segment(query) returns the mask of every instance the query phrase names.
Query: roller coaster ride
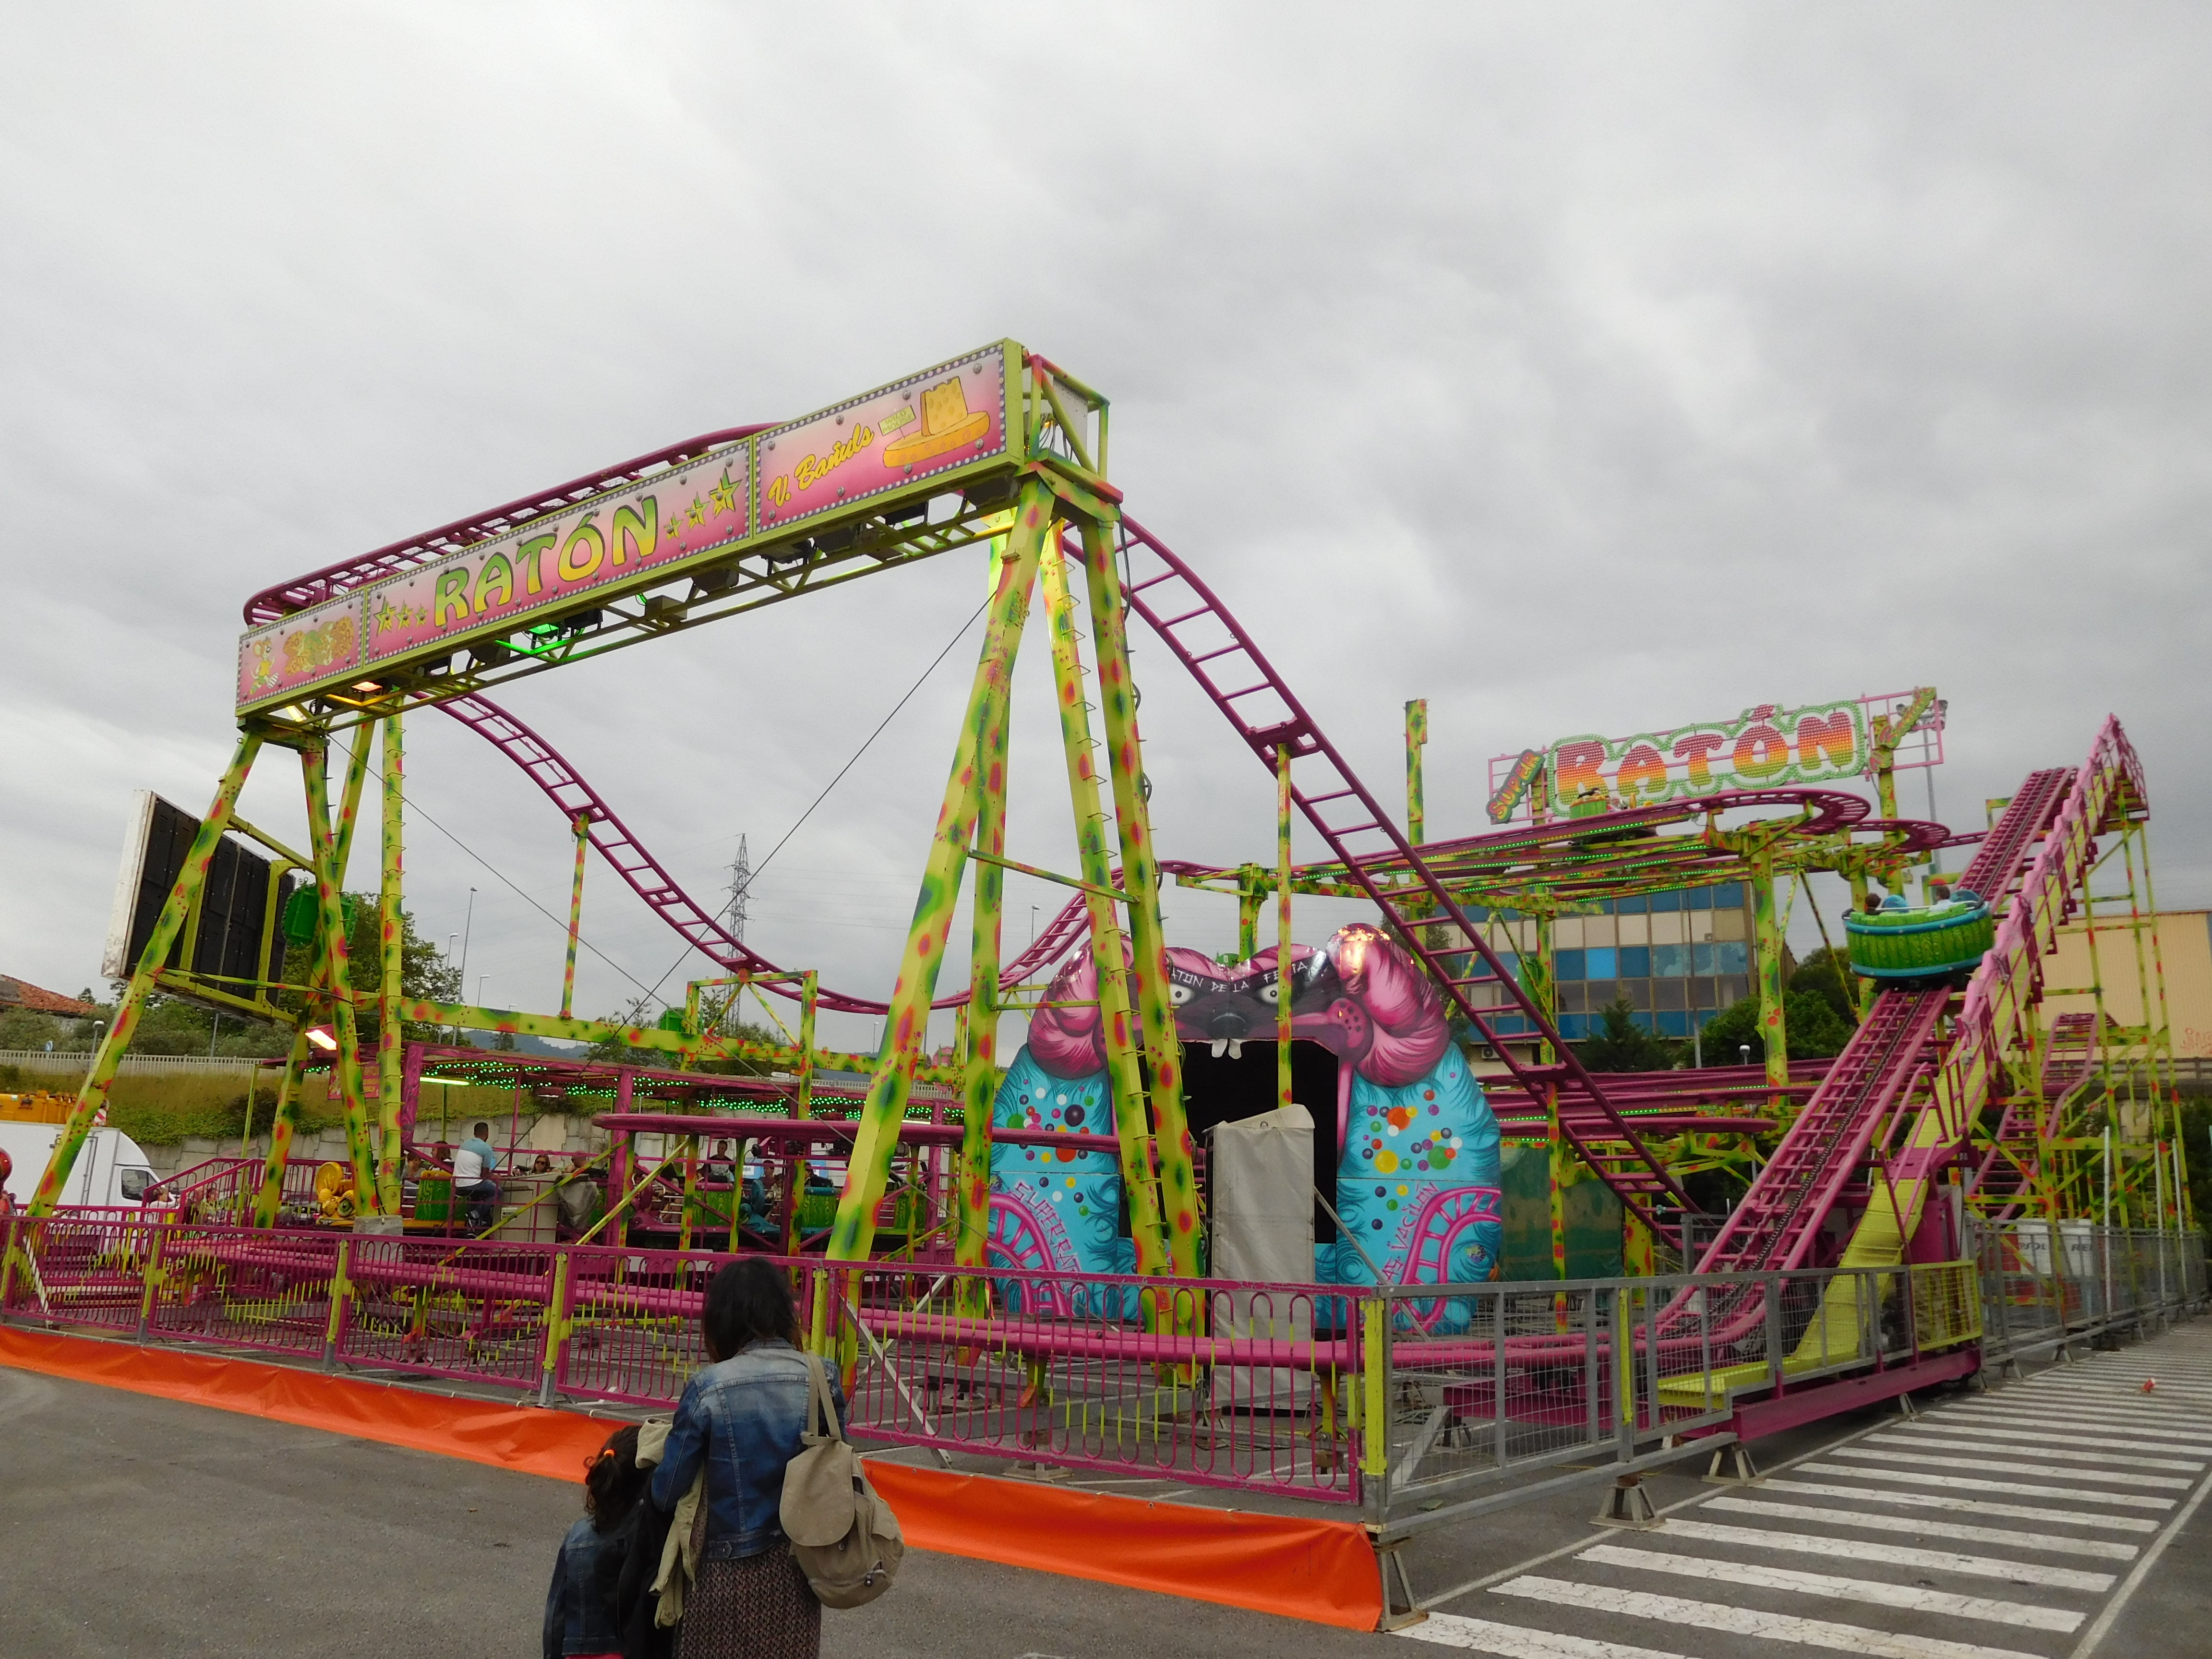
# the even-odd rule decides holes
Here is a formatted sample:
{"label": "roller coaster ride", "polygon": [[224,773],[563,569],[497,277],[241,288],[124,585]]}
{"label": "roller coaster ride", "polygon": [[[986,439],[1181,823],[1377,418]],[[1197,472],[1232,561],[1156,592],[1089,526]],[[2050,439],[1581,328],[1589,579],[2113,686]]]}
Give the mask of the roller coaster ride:
{"label": "roller coaster ride", "polygon": [[[309,1029],[327,1024],[362,1214],[396,1216],[410,1109],[404,1023],[619,1043],[684,1069],[713,1059],[772,1059],[792,1071],[791,1114],[806,1118],[818,1068],[848,1063],[869,1073],[867,1097],[836,1133],[849,1170],[825,1244],[830,1261],[869,1262],[901,1143],[951,1152],[955,1268],[990,1265],[992,1153],[994,1116],[999,1016],[1045,1002],[1044,983],[1089,958],[1112,1123],[1082,1134],[1085,1151],[1117,1164],[1139,1277],[1199,1279],[1201,1220],[1176,1010],[1125,630],[1138,617],[1184,667],[1279,787],[1278,863],[1225,869],[1165,864],[1175,880],[1237,893],[1245,913],[1245,969],[1274,975],[1282,1099],[1289,1099],[1294,891],[1364,900],[1468,1043],[1496,1054],[1498,1112],[1585,1164],[1649,1239],[1681,1240],[1698,1210],[1655,1135],[1698,1122],[1703,1074],[1594,1075],[1560,1035],[1543,963],[1494,942],[1493,910],[1553,916],[1589,899],[1747,877],[1758,901],[1765,1067],[1727,1079],[1729,1133],[1788,1127],[1695,1265],[1704,1274],[1883,1270],[1959,1256],[1965,1216],[2079,1213],[2086,1123],[2102,1113],[2163,1160],[2172,1105],[2150,1030],[2051,1028],[2040,1014],[2045,964],[2068,917],[2094,906],[2092,872],[2148,815],[2141,765],[2114,720],[2079,767],[2034,772],[1983,837],[1897,817],[1885,774],[1879,817],[1857,794],[1821,788],[1746,790],[1426,843],[1364,784],[1247,631],[1188,563],[1127,515],[1107,473],[1108,401],[1049,361],[1008,340],[789,423],[716,431],[256,593],[239,651],[237,747],[37,1189],[32,1213],[51,1215],[151,993],[185,994],[297,1028],[257,1215],[275,1221]],[[988,622],[893,991],[880,1001],[769,962],[689,896],[575,767],[489,695],[507,682],[966,549],[990,557]],[[562,1008],[556,1015],[409,999],[399,986],[404,714],[428,708],[465,724],[532,779],[575,837],[578,872]],[[1892,880],[1935,848],[1979,842],[1960,882],[1996,912],[1996,944],[1964,981],[1880,990],[1843,1054],[1817,1078],[1792,1073],[1782,1031],[1774,881],[1811,869]],[[1005,960],[1000,932],[1004,836],[1011,672],[1036,590],[1042,590],[1077,846],[1070,901],[1029,949]],[[283,1014],[273,974],[226,983],[165,963],[196,918],[216,845],[230,833],[256,838],[313,879],[316,917],[302,1012]],[[642,902],[728,978],[696,983],[679,1017],[650,1026],[577,1019],[570,1006],[584,858],[593,847]],[[334,784],[333,739],[374,728],[381,732],[381,972],[374,1100],[367,1094],[340,897],[372,747],[364,736]],[[1704,1345],[1703,1400],[1767,1304],[1684,1295],[1653,1310],[1626,1346]],[[300,756],[310,847],[298,854],[235,815],[240,789],[268,747]],[[768,1049],[730,1036],[701,1007],[701,986],[751,987],[799,1005],[795,1040]],[[817,1009],[883,1015],[880,1052],[839,1057],[814,1044]],[[970,863],[975,867],[966,986],[939,995],[955,904]],[[918,1075],[955,1090],[961,1126],[910,1133],[909,1099]],[[1503,1334],[1472,1360],[1534,1364],[1585,1336]],[[1836,1281],[1803,1340],[1864,1316],[1865,1277]],[[955,1060],[933,1073],[923,1052],[930,1009],[962,1010]],[[1162,1365],[1188,1364],[1189,1310],[1147,1321]],[[2149,1055],[2148,1085],[2119,1104],[2100,1050]],[[1282,929],[1271,965],[1254,969],[1259,908],[1273,896]],[[1293,814],[1326,844],[1325,862],[1289,863]],[[1412,1253],[1432,1283],[1448,1252],[1425,1237]],[[696,1136],[705,1116],[653,1117],[656,1132]]]}

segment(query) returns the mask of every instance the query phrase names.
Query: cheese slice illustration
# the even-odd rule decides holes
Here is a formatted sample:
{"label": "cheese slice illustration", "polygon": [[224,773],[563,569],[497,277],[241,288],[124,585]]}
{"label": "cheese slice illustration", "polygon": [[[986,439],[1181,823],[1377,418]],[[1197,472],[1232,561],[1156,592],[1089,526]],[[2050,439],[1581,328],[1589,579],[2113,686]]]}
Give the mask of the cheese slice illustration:
{"label": "cheese slice illustration", "polygon": [[882,465],[891,467],[905,466],[940,455],[973,441],[988,430],[989,416],[987,411],[968,411],[962,381],[957,376],[924,391],[921,396],[921,429],[911,437],[890,446],[883,452]]}

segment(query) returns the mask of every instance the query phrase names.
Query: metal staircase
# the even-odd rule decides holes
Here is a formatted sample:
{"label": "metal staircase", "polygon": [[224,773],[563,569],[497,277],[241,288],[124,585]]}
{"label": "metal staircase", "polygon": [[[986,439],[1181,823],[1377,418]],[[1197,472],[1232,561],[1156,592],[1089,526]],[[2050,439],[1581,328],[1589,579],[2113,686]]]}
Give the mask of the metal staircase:
{"label": "metal staircase", "polygon": [[[1377,908],[1392,936],[1417,958],[1461,1018],[1501,1056],[1517,1083],[1540,1098],[1556,1092],[1563,1138],[1633,1213],[1658,1231],[1668,1213],[1697,1207],[1565,1044],[1434,872],[1336,750],[1310,714],[1217,596],[1171,550],[1133,521],[1124,519],[1115,537],[1126,602],[1176,655],[1271,775],[1287,754],[1292,801]],[[1521,1060],[1499,1036],[1497,1021],[1517,1013],[1559,1059],[1546,1066]],[[1384,863],[1414,874],[1419,887],[1393,891],[1378,882],[1367,866]],[[1438,950],[1425,941],[1427,931],[1456,927],[1469,948]],[[1498,1006],[1477,1003],[1477,988],[1504,999]],[[1067,556],[1082,556],[1071,538]]]}

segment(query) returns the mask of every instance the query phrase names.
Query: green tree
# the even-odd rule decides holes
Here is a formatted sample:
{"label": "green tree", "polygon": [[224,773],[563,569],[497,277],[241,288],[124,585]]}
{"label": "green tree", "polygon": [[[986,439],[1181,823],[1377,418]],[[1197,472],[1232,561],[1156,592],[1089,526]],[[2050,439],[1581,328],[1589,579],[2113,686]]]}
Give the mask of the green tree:
{"label": "green tree", "polygon": [[1577,1044],[1577,1051],[1585,1067],[1593,1072],[1640,1072],[1671,1069],[1675,1063],[1676,1047],[1653,1035],[1636,1022],[1631,1003],[1623,996],[1607,1005],[1601,1012],[1600,1032]]}
{"label": "green tree", "polygon": [[[363,1048],[374,1043],[379,1023],[374,1000],[380,994],[383,981],[380,910],[376,894],[347,894],[347,979],[359,1001],[356,1010]],[[460,975],[439,945],[418,933],[411,913],[401,907],[401,995],[410,1000],[459,1002],[461,990]],[[303,986],[315,955],[312,943],[287,949],[283,976],[286,984]],[[441,1028],[426,1023],[403,1022],[403,1036],[410,1041],[434,1041]],[[304,996],[295,992],[285,994],[282,1005],[295,1012],[304,1006]]]}
{"label": "green tree", "polygon": [[[1787,1053],[1791,1060],[1832,1057],[1842,1051],[1856,1028],[1838,1014],[1826,997],[1815,990],[1786,990],[1784,1003]],[[1752,1064],[1762,1064],[1765,1050],[1756,999],[1746,998],[1722,1011],[1702,1027],[1699,1040],[1704,1062],[1711,1066],[1741,1064],[1740,1048],[1749,1046]]]}
{"label": "green tree", "polygon": [[1787,983],[1788,991],[1815,993],[1823,998],[1839,1018],[1850,1024],[1856,1024],[1857,977],[1850,969],[1847,956],[1842,951],[1824,947],[1806,957]]}
{"label": "green tree", "polygon": [[2199,1231],[2212,1234],[2212,1098],[2195,1095],[2180,1101],[2180,1131],[2190,1204],[2190,1219]]}
{"label": "green tree", "polygon": [[12,1007],[0,1012],[0,1049],[43,1051],[50,1042],[58,1050],[73,1044],[68,1043],[68,1032],[63,1022],[51,1015],[21,1007]]}

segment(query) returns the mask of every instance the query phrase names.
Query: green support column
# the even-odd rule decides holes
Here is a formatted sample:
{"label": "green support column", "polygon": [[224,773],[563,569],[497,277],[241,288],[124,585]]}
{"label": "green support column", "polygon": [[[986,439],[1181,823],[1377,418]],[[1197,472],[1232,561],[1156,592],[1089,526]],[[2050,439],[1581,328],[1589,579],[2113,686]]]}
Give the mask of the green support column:
{"label": "green support column", "polygon": [[[1556,1029],[1559,1012],[1556,972],[1555,915],[1548,908],[1534,914],[1534,949],[1524,964],[1523,985],[1547,1021]],[[1554,1063],[1561,1058],[1548,1042],[1540,1044],[1541,1062]]]}
{"label": "green support column", "polygon": [[578,812],[573,824],[576,846],[561,1010],[562,1018],[572,1017],[576,958],[580,937],[580,909],[585,879],[589,824],[588,814]]}
{"label": "green support column", "polygon": [[307,1019],[303,1016],[294,1038],[283,1073],[271,1126],[271,1143],[264,1164],[264,1175],[253,1210],[253,1225],[273,1228],[280,1218],[284,1175],[297,1123],[301,1079],[308,1056]]}
{"label": "green support column", "polygon": [[992,601],[987,633],[885,1023],[884,1041],[850,1158],[848,1176],[827,1250],[831,1261],[865,1261],[872,1250],[877,1206],[882,1200],[920,1050],[980,807],[983,773],[1004,759],[984,752],[989,734],[1004,732],[1001,718],[1035,582],[1040,550],[1055,518],[1054,497],[1033,478],[1024,483]]}
{"label": "green support column", "polygon": [[[995,1055],[998,1024],[1005,871],[1000,865],[978,860],[974,873],[969,1000],[963,1013],[960,1049],[963,1066],[962,1165],[956,1262],[972,1267],[984,1266],[987,1258],[989,1169],[996,1077]],[[981,738],[982,768],[974,844],[976,850],[994,858],[1005,857],[1006,781],[1004,759],[1010,699],[1001,696],[993,703],[990,726]]]}
{"label": "green support column", "polygon": [[1564,1196],[1565,1164],[1568,1157],[1560,1127],[1557,1085],[1546,1085],[1547,1164],[1547,1209],[1553,1277],[1560,1280],[1567,1278],[1567,1253]]}
{"label": "green support column", "polygon": [[106,1101],[115,1074],[140,1019],[143,1005],[172,947],[198,904],[209,868],[263,740],[257,732],[244,732],[131,978],[74,1106],[60,1133],[27,1209],[33,1217],[50,1214],[57,1204],[83,1144]]}
{"label": "green support column", "polygon": [[1109,526],[1086,520],[1082,532],[1101,708],[1128,906],[1137,1003],[1150,1076],[1150,1093],[1170,1255],[1177,1275],[1197,1276],[1200,1216],[1182,1090],[1180,1039],[1175,1026],[1159,908],[1159,879],[1143,793],[1144,775],[1126,633],[1126,610]]}
{"label": "green support column", "polygon": [[400,714],[393,714],[383,721],[382,763],[381,880],[380,893],[380,973],[377,1046],[379,1074],[377,1191],[380,1209],[385,1215],[399,1215],[402,1209],[402,1176],[403,1043],[400,1016],[404,939],[403,896],[404,750]]}
{"label": "green support column", "polygon": [[1407,806],[1407,840],[1417,848],[1425,842],[1425,795],[1422,753],[1428,738],[1427,705],[1425,697],[1406,702],[1406,763]]}
{"label": "green support column", "polygon": [[[1863,866],[1854,865],[1847,873],[1854,914],[1863,914],[1867,908],[1869,894],[1869,878]],[[1857,1021],[1863,1024],[1871,1012],[1878,988],[1875,979],[1854,975]],[[1848,953],[1848,934],[1846,934],[1846,953]]]}
{"label": "green support column", "polygon": [[1759,1028],[1765,1045],[1765,1079],[1771,1086],[1784,1086],[1790,1079],[1782,975],[1782,940],[1774,895],[1774,860],[1771,847],[1762,842],[1752,851],[1749,860],[1749,878],[1753,903],[1754,950],[1758,988]]}
{"label": "green support column", "polygon": [[[803,976],[799,1034],[799,1054],[794,1112],[795,1118],[804,1120],[811,1117],[811,1097],[815,1068],[815,1030],[818,970],[806,970]],[[799,1255],[801,1235],[800,1211],[806,1176],[806,1164],[803,1154],[793,1153],[786,1157],[786,1194],[782,1252],[787,1257]]]}
{"label": "green support column", "polygon": [[[315,860],[321,934],[325,940],[325,963],[337,1049],[334,1068],[339,1085],[359,1214],[380,1213],[361,1080],[357,1021],[348,973],[348,951],[342,901],[343,872],[337,862],[337,843],[342,825],[332,825],[326,774],[327,750],[319,746],[301,751],[313,854]],[[356,760],[365,761],[367,743],[362,741]]]}
{"label": "green support column", "polygon": [[[1425,843],[1424,751],[1429,736],[1426,699],[1416,698],[1404,703],[1405,720],[1407,841],[1417,848]],[[1421,930],[1422,943],[1431,951],[1447,949],[1450,928],[1433,927]],[[1437,908],[1433,901],[1418,897],[1405,903],[1404,913],[1409,921],[1435,915]]]}
{"label": "green support column", "polygon": [[1239,962],[1249,962],[1256,953],[1259,918],[1266,902],[1269,884],[1266,872],[1257,865],[1247,864],[1239,867],[1238,878]]}
{"label": "green support column", "polygon": [[[1137,1022],[1132,1010],[1125,932],[1113,901],[1093,890],[1085,895],[1115,1126],[1139,1273],[1164,1274],[1171,1262],[1163,1227],[1158,1185],[1152,1171],[1151,1127],[1147,1121]],[[1041,555],[1039,579],[1049,632],[1055,688],[1082,878],[1091,889],[1111,890],[1111,861],[1083,682],[1085,671],[1064,557],[1055,538]]]}

